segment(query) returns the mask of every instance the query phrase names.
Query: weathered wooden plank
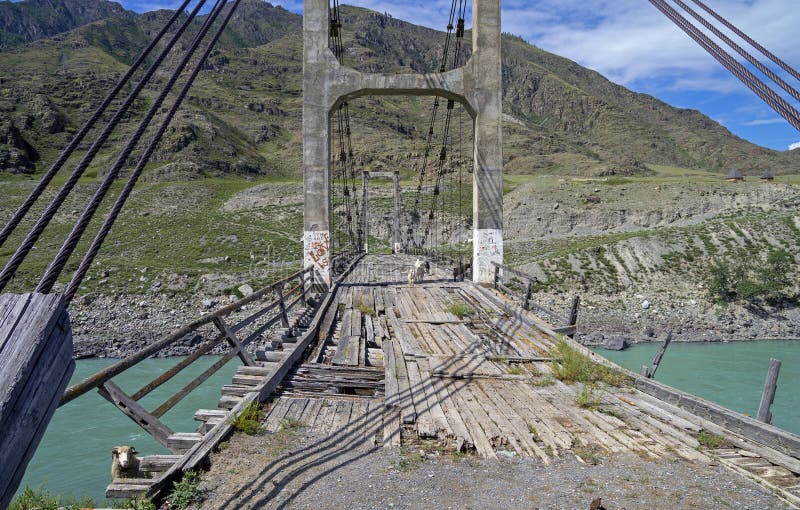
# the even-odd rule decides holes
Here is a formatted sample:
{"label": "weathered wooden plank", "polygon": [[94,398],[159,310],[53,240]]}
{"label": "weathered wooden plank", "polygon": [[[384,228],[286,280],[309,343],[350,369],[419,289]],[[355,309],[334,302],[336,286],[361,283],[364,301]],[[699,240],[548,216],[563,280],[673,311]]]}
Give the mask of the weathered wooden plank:
{"label": "weathered wooden plank", "polygon": [[256,364],[248,352],[244,349],[236,335],[227,324],[222,317],[214,317],[213,322],[217,328],[224,336],[228,343],[232,346],[243,363],[247,366],[252,366]]}
{"label": "weathered wooden plank", "polygon": [[74,362],[72,358],[72,340],[68,317],[64,311],[60,296],[47,296],[36,294],[28,296],[13,296],[13,301],[23,300],[29,304],[23,309],[14,306],[13,311],[23,313],[21,317],[6,316],[6,321],[15,323],[13,328],[7,328],[6,339],[0,360],[0,455],[0,508],[4,508],[10,501],[42,437],[74,370]]}
{"label": "weathered wooden plank", "polygon": [[333,365],[359,366],[359,349],[360,337],[356,336],[344,336],[339,339],[336,352],[332,361]]}
{"label": "weathered wooden plank", "polygon": [[149,434],[157,441],[164,446],[171,450],[168,439],[173,433],[171,429],[165,425],[155,416],[149,413],[139,404],[121,390],[116,384],[111,381],[107,381],[97,390],[101,395],[115,406]]}
{"label": "weathered wooden plank", "polygon": [[144,472],[161,472],[166,470],[177,462],[182,457],[179,455],[147,455],[149,456],[144,456],[139,459],[139,469]]}

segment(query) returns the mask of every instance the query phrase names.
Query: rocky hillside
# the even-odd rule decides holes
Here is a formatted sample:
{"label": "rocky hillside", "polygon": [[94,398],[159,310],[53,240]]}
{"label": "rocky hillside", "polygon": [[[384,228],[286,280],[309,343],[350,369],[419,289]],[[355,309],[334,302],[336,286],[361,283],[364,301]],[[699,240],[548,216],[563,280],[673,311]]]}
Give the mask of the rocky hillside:
{"label": "rocky hillside", "polygon": [[102,19],[123,16],[130,14],[119,4],[114,2],[91,0],[25,0],[18,2],[0,1],[0,48],[7,47],[34,41],[65,32]]}
{"label": "rocky hillside", "polygon": [[[647,163],[719,170],[735,165],[751,175],[769,169],[779,174],[800,172],[800,151],[779,153],[750,144],[696,111],[676,109],[652,97],[631,92],[570,61],[544,51],[508,35],[504,40],[504,72],[507,173],[542,173],[590,175],[647,174]],[[244,0],[224,37],[153,160],[148,179],[195,178],[211,175],[246,174],[297,176],[300,170],[301,58],[301,16],[258,0]],[[146,43],[147,39],[168,17],[166,10],[140,15],[124,13],[45,39],[0,52],[0,171],[31,174],[45,167]],[[442,33],[363,9],[346,7],[344,11],[346,63],[365,71],[403,72],[432,70],[442,46]],[[418,166],[431,99],[362,99],[352,104],[357,158],[361,165],[398,167],[410,171]],[[150,87],[118,134],[117,142],[133,130],[137,118],[157,91]],[[20,4],[0,5],[9,9],[42,4],[59,13],[80,0],[30,0]],[[119,9],[116,3],[90,2],[98,11]],[[72,17],[63,14],[64,28]],[[101,163],[92,172],[103,173]],[[112,157],[105,151],[99,161]],[[165,72],[155,85],[163,83]]]}

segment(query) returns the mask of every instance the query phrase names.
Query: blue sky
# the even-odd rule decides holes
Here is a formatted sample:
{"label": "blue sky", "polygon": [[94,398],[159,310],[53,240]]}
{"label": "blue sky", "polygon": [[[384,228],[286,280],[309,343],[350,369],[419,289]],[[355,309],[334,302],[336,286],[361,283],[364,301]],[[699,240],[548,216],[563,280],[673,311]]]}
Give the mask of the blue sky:
{"label": "blue sky", "polygon": [[[651,94],[675,106],[698,109],[740,136],[760,145],[785,151],[793,144],[800,144],[800,134],[759,99],[645,0],[501,0],[503,12],[503,31],[513,33],[544,49],[574,60],[635,91]],[[704,0],[714,9],[794,67],[800,69],[800,11],[797,0]],[[414,0],[405,2],[378,0],[342,0],[342,2],[362,6],[419,24],[441,29],[445,26],[450,4],[448,0]],[[173,8],[181,3],[176,0],[121,0],[124,7],[141,12],[161,7]],[[271,0],[295,12],[302,12],[302,0]],[[797,88],[800,84],[782,76]],[[798,102],[789,102],[799,109]]]}

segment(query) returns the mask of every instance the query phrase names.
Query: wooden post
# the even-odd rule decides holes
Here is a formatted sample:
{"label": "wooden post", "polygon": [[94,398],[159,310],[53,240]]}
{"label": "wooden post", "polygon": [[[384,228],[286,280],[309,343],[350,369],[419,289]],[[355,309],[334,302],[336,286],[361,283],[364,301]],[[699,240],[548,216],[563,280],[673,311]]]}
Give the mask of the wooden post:
{"label": "wooden post", "polygon": [[392,240],[393,242],[392,253],[399,253],[401,241],[400,230],[400,221],[402,202],[400,192],[400,172],[396,170],[393,175],[394,195],[394,207],[393,230]]}
{"label": "wooden post", "polygon": [[361,216],[361,227],[363,238],[363,245],[361,248],[365,253],[369,253],[369,239],[367,215],[368,188],[369,178],[369,173],[366,171],[362,171],[362,193]]}
{"label": "wooden post", "polygon": [[569,315],[568,325],[572,326],[577,324],[577,320],[580,301],[580,296],[575,295],[572,300]]}
{"label": "wooden post", "polygon": [[640,375],[644,377],[649,378],[649,367],[645,365],[642,365],[640,372]]}
{"label": "wooden post", "polygon": [[523,307],[526,311],[529,310],[530,302],[532,294],[532,283],[529,279],[526,285],[525,293],[523,303]]}
{"label": "wooden post", "polygon": [[72,335],[69,320],[61,295],[36,293],[21,295],[0,295],[0,508],[6,508],[10,503],[30,461],[40,442],[74,370]]}
{"label": "wooden post", "polygon": [[777,382],[781,365],[781,361],[774,358],[770,360],[770,365],[765,382],[765,384],[757,415],[758,420],[768,424],[772,422],[772,415],[770,408],[774,400],[777,386]]}
{"label": "wooden post", "polygon": [[280,284],[277,288],[277,292],[279,299],[279,305],[281,317],[282,326],[285,328],[289,328],[290,326],[284,298],[283,293],[283,284]]}
{"label": "wooden post", "polygon": [[301,272],[299,275],[299,282],[302,298],[304,305],[307,304],[306,294],[305,279],[305,273]]}
{"label": "wooden post", "polygon": [[652,369],[648,372],[647,378],[653,379],[661,360],[667,348],[671,341],[672,337],[672,331],[670,330],[667,334],[661,347],[657,352],[652,361]]}

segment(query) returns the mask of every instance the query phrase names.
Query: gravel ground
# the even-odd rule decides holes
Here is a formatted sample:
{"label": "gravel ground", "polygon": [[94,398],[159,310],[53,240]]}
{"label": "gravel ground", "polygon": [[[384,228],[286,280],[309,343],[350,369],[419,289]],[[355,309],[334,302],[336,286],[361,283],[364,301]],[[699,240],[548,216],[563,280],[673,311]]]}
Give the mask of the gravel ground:
{"label": "gravel ground", "polygon": [[598,496],[606,509],[786,509],[790,507],[753,482],[718,465],[699,465],[680,460],[645,461],[635,456],[610,456],[601,459],[598,465],[583,465],[573,458],[563,458],[547,466],[534,459],[512,457],[491,461],[469,456],[440,455],[415,449],[385,449],[364,444],[344,445],[311,435],[302,428],[259,436],[235,435],[224,447],[224,452],[213,455],[211,470],[202,476],[203,502],[194,508],[272,508],[357,509],[398,508],[421,509],[444,508],[474,508],[587,509]]}

